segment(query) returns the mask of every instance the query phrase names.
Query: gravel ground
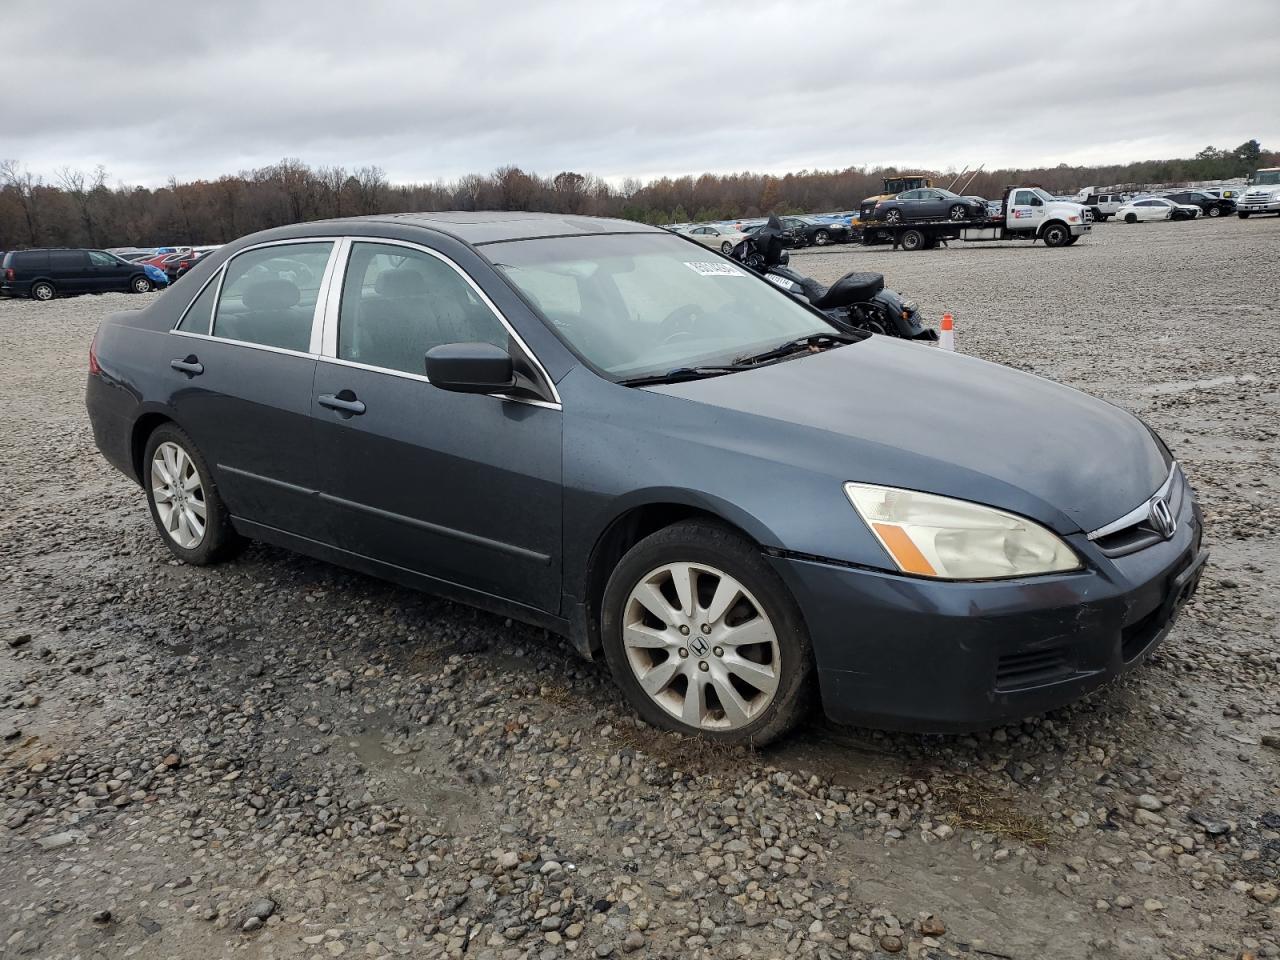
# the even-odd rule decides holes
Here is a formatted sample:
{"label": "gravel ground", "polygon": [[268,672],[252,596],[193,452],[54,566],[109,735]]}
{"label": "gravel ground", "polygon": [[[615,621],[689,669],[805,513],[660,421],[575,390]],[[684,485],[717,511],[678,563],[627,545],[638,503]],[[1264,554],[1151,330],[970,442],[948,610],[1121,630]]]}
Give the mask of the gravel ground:
{"label": "gravel ground", "polygon": [[259,545],[231,564],[204,570],[176,565],[153,532],[140,492],[96,456],[81,401],[88,343],[100,315],[141,301],[115,294],[49,303],[0,302],[0,864],[0,956],[7,957],[529,957],[824,957],[1139,958],[1280,956],[1280,714],[1278,432],[1280,219],[1199,223],[1101,226],[1073,249],[971,244],[912,254],[861,248],[797,255],[795,265],[827,281],[850,269],[879,269],[932,318],[953,312],[962,350],[1072,383],[1147,416],[1183,461],[1204,502],[1212,560],[1199,595],[1150,662],[1128,679],[1053,715],[971,737],[911,737],[811,724],[780,746],[758,753],[714,751],[637,725],[598,665],[581,662],[554,636]]}

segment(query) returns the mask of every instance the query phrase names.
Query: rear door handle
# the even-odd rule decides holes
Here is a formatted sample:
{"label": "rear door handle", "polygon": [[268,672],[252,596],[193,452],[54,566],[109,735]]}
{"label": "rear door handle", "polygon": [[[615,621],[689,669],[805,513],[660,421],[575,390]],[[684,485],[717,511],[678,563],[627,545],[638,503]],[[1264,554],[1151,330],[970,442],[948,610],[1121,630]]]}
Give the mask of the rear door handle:
{"label": "rear door handle", "polygon": [[170,365],[174,369],[185,373],[192,377],[200,375],[204,372],[204,367],[193,353],[182,359],[176,359],[172,360]]}
{"label": "rear door handle", "polygon": [[352,391],[344,390],[338,395],[321,395],[317,398],[320,405],[336,411],[347,416],[364,414],[366,410],[366,405],[357,399]]}

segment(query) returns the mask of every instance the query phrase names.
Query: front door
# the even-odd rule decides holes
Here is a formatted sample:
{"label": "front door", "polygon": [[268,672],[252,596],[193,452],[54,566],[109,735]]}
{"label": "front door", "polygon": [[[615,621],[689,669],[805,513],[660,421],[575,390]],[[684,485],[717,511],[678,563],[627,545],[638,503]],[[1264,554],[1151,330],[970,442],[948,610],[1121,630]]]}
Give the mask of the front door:
{"label": "front door", "polygon": [[88,289],[93,292],[119,291],[128,289],[132,268],[115,257],[100,251],[88,251],[90,280]]}
{"label": "front door", "polygon": [[1043,200],[1036,194],[1030,190],[1016,190],[1011,197],[1008,226],[1024,230],[1029,224],[1038,230],[1045,218],[1045,208]]}
{"label": "front door", "polygon": [[425,375],[425,355],[433,346],[455,342],[491,342],[519,352],[502,320],[457,266],[423,248],[386,242],[352,242],[337,312],[330,310],[326,340],[316,373],[313,408],[320,493],[338,547],[426,576],[550,612],[558,612],[561,590],[561,415],[558,405],[448,392],[431,385]]}
{"label": "front door", "polygon": [[324,539],[325,527],[316,495],[310,414],[319,335],[316,309],[334,244],[332,240],[272,244],[239,252],[207,283],[170,335],[170,402],[179,425],[187,431],[213,469],[221,494],[233,516],[311,539]]}

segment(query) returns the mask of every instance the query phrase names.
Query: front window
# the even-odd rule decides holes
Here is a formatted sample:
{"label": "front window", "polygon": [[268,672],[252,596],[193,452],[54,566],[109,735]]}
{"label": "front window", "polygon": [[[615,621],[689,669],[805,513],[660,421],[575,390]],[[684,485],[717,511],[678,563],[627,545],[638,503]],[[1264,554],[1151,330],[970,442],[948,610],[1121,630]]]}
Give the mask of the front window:
{"label": "front window", "polygon": [[1050,203],[1055,201],[1054,197],[1042,189],[1038,188],[1034,188],[1030,191],[1041,200],[1046,203]]}
{"label": "front window", "polygon": [[728,363],[798,338],[835,332],[830,325],[758,276],[725,260],[703,260],[687,244],[664,235],[628,234],[504,242],[483,248],[498,268],[533,303],[561,337],[590,364],[617,380],[660,375],[679,368]]}
{"label": "front window", "polygon": [[1265,171],[1258,171],[1253,182],[1258,185],[1275,185],[1280,184],[1280,170],[1267,170]]}

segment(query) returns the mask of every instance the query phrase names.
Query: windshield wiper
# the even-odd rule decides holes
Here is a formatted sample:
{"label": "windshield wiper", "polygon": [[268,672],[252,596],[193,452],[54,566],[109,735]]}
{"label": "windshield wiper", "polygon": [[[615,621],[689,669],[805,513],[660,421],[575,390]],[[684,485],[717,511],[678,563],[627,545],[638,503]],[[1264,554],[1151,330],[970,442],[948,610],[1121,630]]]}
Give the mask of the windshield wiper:
{"label": "windshield wiper", "polygon": [[617,381],[621,386],[641,386],[672,383],[718,376],[750,368],[742,364],[735,363],[726,365],[704,365],[688,367],[678,367],[661,374],[646,375]]}
{"label": "windshield wiper", "polygon": [[824,346],[831,346],[856,342],[857,338],[837,333],[818,333],[788,341],[776,347],[757,354],[735,358],[734,364],[739,366],[746,364],[757,364],[781,358],[796,353]]}

